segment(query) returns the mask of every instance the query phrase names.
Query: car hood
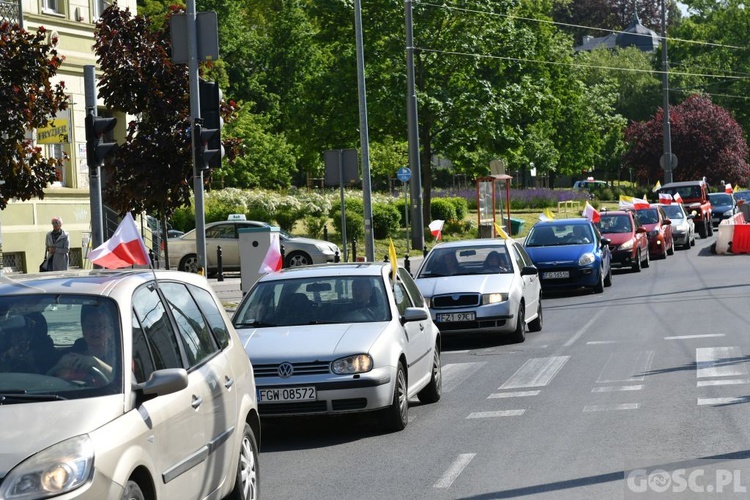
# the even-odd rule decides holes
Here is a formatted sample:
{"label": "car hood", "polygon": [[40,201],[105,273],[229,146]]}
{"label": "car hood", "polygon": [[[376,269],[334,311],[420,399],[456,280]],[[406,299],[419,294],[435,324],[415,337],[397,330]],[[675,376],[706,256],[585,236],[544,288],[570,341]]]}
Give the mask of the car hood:
{"label": "car hood", "polygon": [[593,246],[589,244],[581,245],[550,246],[544,247],[524,247],[535,264],[542,264],[552,262],[573,262],[576,266],[581,255],[587,252],[594,252]]}
{"label": "car hood", "polygon": [[303,237],[294,236],[294,237],[285,240],[285,244],[288,243],[298,245],[309,245],[314,246],[321,245],[326,246],[333,250],[338,250],[338,246],[333,243],[320,240]]}
{"label": "car hood", "polygon": [[356,323],[309,325],[256,328],[238,328],[237,330],[246,352],[253,363],[263,364],[284,361],[294,362],[298,360],[309,360],[314,359],[327,360],[337,357],[357,353],[366,353],[374,343],[389,326],[390,322],[375,322],[373,323]]}
{"label": "car hood", "polygon": [[716,212],[721,213],[732,210],[733,209],[733,205],[728,205],[718,204],[716,205],[712,205],[712,211]]}
{"label": "car hood", "polygon": [[644,224],[643,226],[647,231],[648,232],[655,230],[658,230],[660,226],[659,223],[653,223],[651,224]]}
{"label": "car hood", "polygon": [[492,275],[465,275],[448,277],[422,278],[416,280],[418,286],[424,297],[432,297],[440,295],[462,293],[480,293],[507,292],[511,287],[516,274],[496,274]]}
{"label": "car hood", "polygon": [[90,433],[123,414],[123,402],[122,395],[59,401],[16,404],[5,404],[0,407],[0,429],[3,429],[2,447],[0,451],[0,477],[4,477],[11,469],[30,456],[57,443],[78,435]]}
{"label": "car hood", "polygon": [[633,239],[633,233],[603,233],[602,237],[610,239],[610,246],[618,246],[623,244]]}

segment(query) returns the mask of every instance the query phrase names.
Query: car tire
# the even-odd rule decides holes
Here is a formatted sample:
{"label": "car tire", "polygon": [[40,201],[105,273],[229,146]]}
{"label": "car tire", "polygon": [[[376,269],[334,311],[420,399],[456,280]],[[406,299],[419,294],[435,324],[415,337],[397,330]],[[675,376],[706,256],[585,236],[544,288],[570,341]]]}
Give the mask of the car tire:
{"label": "car tire", "polygon": [[299,251],[295,251],[286,256],[286,267],[295,267],[307,265],[311,265],[313,262],[311,258],[307,253]]}
{"label": "car tire", "polygon": [[649,268],[650,266],[650,254],[647,249],[647,251],[645,253],[645,258],[642,264],[642,268]]}
{"label": "car tire", "polygon": [[640,249],[638,249],[636,255],[636,256],[631,266],[632,271],[637,272],[641,272],[642,268],[642,264],[641,257]]}
{"label": "car tire", "polygon": [[695,235],[693,232],[692,239],[690,240],[689,247],[691,247],[695,246],[696,242],[695,239]]}
{"label": "car tire", "polygon": [[537,317],[528,324],[528,330],[532,332],[538,332],[542,330],[543,326],[543,312],[542,308],[541,295],[538,299],[538,304]]}
{"label": "car tire", "polygon": [[517,320],[516,327],[511,336],[511,340],[516,343],[521,343],[525,341],[525,332],[526,328],[525,315],[525,307],[523,303],[521,303],[518,310],[517,315]]}
{"label": "car tire", "polygon": [[417,395],[420,402],[427,404],[434,403],[440,400],[442,392],[442,378],[440,352],[439,346],[436,342],[434,349],[433,361],[431,369],[431,377],[429,383]]}
{"label": "car tire", "polygon": [[382,410],[382,427],[388,432],[397,432],[402,430],[407,426],[408,420],[408,389],[406,381],[406,375],[403,363],[399,361],[396,374],[394,391],[391,405]]}
{"label": "car tire", "polygon": [[188,254],[183,257],[179,263],[178,270],[185,272],[194,273],[198,273],[198,259],[196,254]]}
{"label": "car tire", "polygon": [[603,293],[604,289],[604,274],[603,269],[600,268],[600,270],[597,284],[592,288],[594,294]]}
{"label": "car tire", "polygon": [[604,279],[604,287],[608,287],[612,286],[612,269],[610,265]]}
{"label": "car tire", "polygon": [[707,237],[707,227],[706,222],[704,219],[699,226],[698,229],[698,233],[701,238],[704,239]]}
{"label": "car tire", "polygon": [[226,500],[257,500],[259,497],[260,486],[259,455],[257,440],[249,424],[245,423],[239,454],[239,462],[233,490],[226,498]]}
{"label": "car tire", "polygon": [[145,500],[145,497],[138,483],[132,480],[128,480],[126,484],[122,495],[120,500]]}

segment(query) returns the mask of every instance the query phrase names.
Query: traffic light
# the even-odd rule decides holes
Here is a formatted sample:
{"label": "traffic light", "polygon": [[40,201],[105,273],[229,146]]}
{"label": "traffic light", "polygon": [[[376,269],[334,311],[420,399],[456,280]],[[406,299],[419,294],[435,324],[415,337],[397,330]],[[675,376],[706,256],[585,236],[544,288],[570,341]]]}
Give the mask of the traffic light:
{"label": "traffic light", "polygon": [[221,155],[223,152],[220,143],[218,149],[212,149],[211,145],[219,134],[219,129],[210,129],[203,126],[203,120],[196,119],[193,128],[193,132],[195,151],[195,160],[199,169],[204,170],[209,170],[212,166],[214,159],[218,157],[220,162]]}
{"label": "traffic light", "polygon": [[200,113],[202,120],[202,133],[195,137],[207,137],[207,144],[204,153],[204,158],[210,152],[212,152],[207,160],[207,167],[202,162],[201,166],[205,169],[212,168],[219,168],[221,165],[221,159],[224,153],[221,141],[221,129],[223,125],[223,121],[221,117],[221,104],[222,94],[217,82],[210,82],[200,79],[199,84]]}
{"label": "traffic light", "polygon": [[86,130],[87,152],[87,163],[89,167],[93,168],[101,166],[106,157],[117,150],[118,146],[117,142],[105,142],[106,138],[105,136],[113,130],[117,123],[117,119],[113,117],[99,117],[92,114],[87,114],[85,121]]}

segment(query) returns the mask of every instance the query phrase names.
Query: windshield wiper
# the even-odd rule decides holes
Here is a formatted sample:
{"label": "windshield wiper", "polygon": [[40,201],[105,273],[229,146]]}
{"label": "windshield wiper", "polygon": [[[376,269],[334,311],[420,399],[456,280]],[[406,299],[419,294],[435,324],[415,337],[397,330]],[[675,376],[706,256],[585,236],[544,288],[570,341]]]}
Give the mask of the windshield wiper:
{"label": "windshield wiper", "polygon": [[36,402],[60,400],[65,400],[68,399],[56,394],[31,394],[24,390],[20,390],[16,392],[10,392],[0,393],[0,405],[7,404],[12,404],[24,402]]}
{"label": "windshield wiper", "polygon": [[246,322],[234,324],[235,328],[246,327],[271,327],[280,326],[278,325],[273,323],[269,323],[258,321],[254,321],[250,322]]}

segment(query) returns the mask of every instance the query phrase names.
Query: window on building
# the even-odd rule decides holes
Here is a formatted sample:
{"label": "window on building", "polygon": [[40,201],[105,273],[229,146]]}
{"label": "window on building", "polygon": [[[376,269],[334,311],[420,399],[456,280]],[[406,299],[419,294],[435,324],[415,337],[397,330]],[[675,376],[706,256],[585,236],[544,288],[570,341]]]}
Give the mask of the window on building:
{"label": "window on building", "polygon": [[104,11],[110,4],[105,0],[92,0],[93,6],[93,21],[96,22],[101,16]]}
{"label": "window on building", "polygon": [[52,14],[65,15],[66,11],[65,6],[67,0],[41,0],[41,9],[43,13],[48,14]]}

